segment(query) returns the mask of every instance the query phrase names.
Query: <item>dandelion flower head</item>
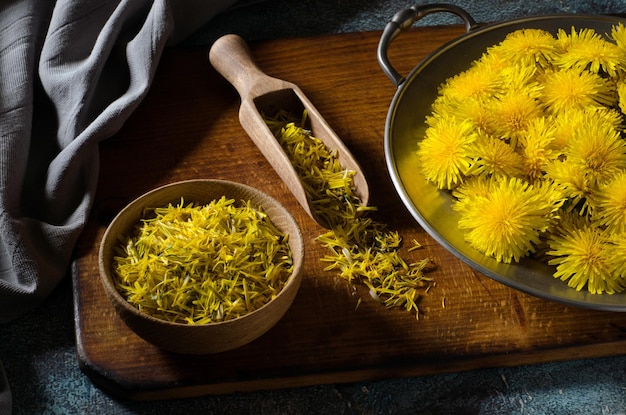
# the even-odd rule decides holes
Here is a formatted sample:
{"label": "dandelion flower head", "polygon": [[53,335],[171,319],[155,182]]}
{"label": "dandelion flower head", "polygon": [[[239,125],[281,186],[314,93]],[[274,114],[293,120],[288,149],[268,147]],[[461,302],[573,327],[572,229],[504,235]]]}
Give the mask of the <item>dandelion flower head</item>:
{"label": "dandelion flower head", "polygon": [[540,241],[541,234],[550,226],[553,207],[541,198],[541,193],[536,191],[534,187],[521,179],[512,178],[496,180],[492,185],[491,191],[487,197],[476,197],[469,203],[464,203],[459,222],[459,228],[467,231],[465,235],[466,240],[474,247],[485,254],[493,257],[502,262],[509,263],[526,256],[534,251],[536,246]]}
{"label": "dandelion flower head", "polygon": [[507,59],[515,64],[520,64],[523,66],[533,66],[536,64],[540,66],[545,66],[554,59],[557,51],[557,44],[556,40],[552,34],[546,31],[539,29],[523,29],[511,33],[496,47],[489,52],[501,54],[503,58]]}
{"label": "dandelion flower head", "polygon": [[427,180],[432,182],[441,188],[450,189],[462,181],[463,176],[471,166],[470,145],[477,137],[472,131],[472,123],[461,121],[443,117],[434,127],[429,128],[418,152],[418,156],[425,172]]}
{"label": "dandelion flower head", "polygon": [[622,171],[616,175],[609,181],[599,186],[598,190],[594,197],[597,208],[592,217],[595,224],[600,227],[605,227],[608,231],[616,233],[626,233],[626,171]]}
{"label": "dandelion flower head", "polygon": [[615,76],[624,69],[623,55],[616,44],[607,40],[592,29],[584,29],[577,31],[572,27],[568,35],[562,28],[558,33],[557,37],[565,47],[564,51],[556,60],[556,65],[565,69],[574,68],[584,70],[588,70],[593,73],[599,73],[603,72],[611,76]]}
{"label": "dandelion flower head", "polygon": [[623,291],[625,282],[622,278],[616,278],[611,266],[611,254],[609,233],[599,228],[595,227],[586,219],[574,214],[563,220],[560,225],[559,232],[552,235],[549,241],[550,250],[546,254],[557,257],[548,261],[549,265],[556,265],[555,277],[567,282],[569,286],[579,291],[586,287],[591,294],[599,294],[605,292],[610,294]]}
{"label": "dandelion flower head", "polygon": [[565,70],[548,71],[542,77],[543,88],[541,100],[544,104],[549,112],[554,113],[558,113],[567,109],[600,108],[608,105],[612,105],[615,101],[615,94],[608,83],[602,77],[597,74],[577,69],[563,69]]}

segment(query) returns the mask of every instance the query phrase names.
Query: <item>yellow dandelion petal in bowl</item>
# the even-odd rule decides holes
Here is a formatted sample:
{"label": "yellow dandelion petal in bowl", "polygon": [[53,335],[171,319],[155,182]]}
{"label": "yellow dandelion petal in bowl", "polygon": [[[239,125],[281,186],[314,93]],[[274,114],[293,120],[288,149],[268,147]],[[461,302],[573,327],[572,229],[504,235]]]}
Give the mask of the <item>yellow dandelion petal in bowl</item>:
{"label": "yellow dandelion petal in bowl", "polygon": [[492,190],[487,197],[478,197],[467,203],[459,221],[459,228],[467,231],[465,236],[468,243],[486,255],[493,257],[500,262],[509,263],[513,261],[517,261],[535,251],[535,247],[540,241],[540,235],[550,226],[551,220],[550,212],[554,210],[549,202],[541,199],[541,193],[536,191],[534,187],[521,179],[511,178],[512,179],[496,180],[492,186]]}
{"label": "yellow dandelion petal in bowl", "polygon": [[610,239],[610,243],[607,248],[607,255],[609,259],[609,265],[615,279],[620,283],[621,287],[626,287],[626,233],[623,232],[619,233],[611,233],[609,237]]}
{"label": "yellow dandelion petal in bowl", "polygon": [[594,195],[594,204],[596,208],[592,217],[594,225],[605,227],[609,232],[616,233],[626,233],[626,172],[621,172],[614,177],[609,181],[599,186],[598,190]]}
{"label": "yellow dandelion petal in bowl", "polygon": [[494,180],[490,177],[486,175],[478,176],[471,177],[466,180],[459,186],[452,191],[453,196],[458,200],[453,206],[454,209],[459,209],[459,204],[460,204],[466,201],[471,202],[473,198],[487,198],[491,193]]}
{"label": "yellow dandelion petal in bowl", "polygon": [[[626,26],[621,23],[613,26],[610,36],[610,38],[617,46],[618,50],[620,54],[620,68],[622,71],[626,69]],[[620,73],[619,75],[624,75]]]}
{"label": "yellow dandelion petal in bowl", "polygon": [[461,100],[470,99],[480,99],[486,97],[490,97],[502,90],[503,84],[500,73],[485,65],[474,65],[472,68],[457,75],[447,80],[445,84],[440,89],[440,94],[452,98]]}
{"label": "yellow dandelion petal in bowl", "polygon": [[502,91],[502,93],[512,93],[525,95],[533,99],[537,99],[541,97],[544,86],[540,82],[540,76],[541,72],[538,71],[536,66],[529,66],[518,65],[514,66],[511,66],[501,69],[500,75],[506,85],[506,90]]}
{"label": "yellow dandelion petal in bowl", "polygon": [[535,118],[544,115],[539,102],[529,95],[516,91],[505,94],[500,100],[495,102],[492,109],[494,118],[498,121],[496,126],[498,137],[511,140],[514,146],[517,139],[528,127],[531,120]]}
{"label": "yellow dandelion petal in bowl", "polygon": [[588,176],[578,165],[572,162],[558,160],[548,164],[546,168],[546,179],[550,180],[565,196],[567,198],[566,211],[570,211],[574,209],[579,209],[581,214],[585,214],[590,208],[588,198],[591,194],[593,189]]}
{"label": "yellow dandelion petal in bowl", "polygon": [[482,136],[473,143],[471,154],[474,160],[466,175],[510,176],[515,177],[522,175],[522,168],[523,164],[521,156],[515,152],[513,148],[508,144],[501,140],[490,136]]}
{"label": "yellow dandelion petal in bowl", "polygon": [[597,74],[577,69],[563,69],[565,70],[548,71],[541,77],[544,88],[540,99],[545,105],[547,110],[552,113],[559,113],[571,109],[596,108],[613,105],[616,103],[616,94],[607,81]]}
{"label": "yellow dandelion petal in bowl", "polygon": [[432,107],[434,115],[425,117],[427,125],[433,126],[440,120],[446,117],[441,117],[440,113],[460,120],[466,120],[472,123],[477,133],[482,134],[492,134],[495,130],[495,122],[489,108],[488,100],[478,100],[470,99],[462,101],[447,97],[441,97],[434,102]]}
{"label": "yellow dandelion petal in bowl", "polygon": [[619,81],[616,86],[617,92],[617,99],[619,108],[622,112],[626,113],[626,82],[623,81]]}
{"label": "yellow dandelion petal in bowl", "polygon": [[594,73],[605,73],[611,76],[616,76],[623,68],[623,54],[615,43],[610,42],[591,29],[582,29],[577,32],[573,26],[569,34],[562,29],[559,30],[557,36],[560,45],[564,48],[564,52],[559,55],[554,65],[567,69],[573,68],[583,70],[588,70]]}
{"label": "yellow dandelion petal in bowl", "polygon": [[552,144],[555,138],[555,134],[556,128],[543,117],[539,117],[531,121],[525,135],[523,135],[520,141],[521,151],[521,165],[529,181],[533,182],[543,176],[547,165],[558,157],[559,151],[555,150]]}
{"label": "yellow dandelion petal in bowl", "polygon": [[610,108],[571,108],[551,115],[551,122],[555,129],[554,134],[554,140],[551,145],[555,150],[564,151],[571,139],[577,132],[585,129],[588,124],[595,123],[599,123],[616,130],[622,130],[622,116],[617,110]]}
{"label": "yellow dandelion petal in bowl", "polygon": [[617,46],[622,49],[626,49],[626,27],[623,23],[618,23],[612,27],[610,38],[614,41]]}
{"label": "yellow dandelion petal in bowl", "polygon": [[455,203],[451,207],[462,214],[468,212],[471,214],[472,210],[475,206],[476,200],[481,199],[487,199],[491,193],[494,181],[494,179],[486,175],[479,176],[471,176],[451,192],[456,199]]}
{"label": "yellow dandelion petal in bowl", "polygon": [[544,30],[538,29],[524,29],[511,32],[499,45],[490,50],[491,53],[499,53],[513,64],[546,66],[555,57],[558,46],[556,40],[552,34]]}
{"label": "yellow dandelion petal in bowl", "polygon": [[552,234],[548,242],[550,249],[547,254],[555,257],[547,262],[557,267],[553,277],[566,281],[569,286],[579,291],[586,287],[591,294],[600,294],[604,292],[611,294],[622,291],[624,287],[623,279],[616,277],[612,269],[610,257],[611,253],[608,234],[601,229],[593,226],[586,218],[573,213],[563,220],[557,234]]}
{"label": "yellow dandelion petal in bowl", "polygon": [[476,138],[472,124],[467,121],[459,121],[450,117],[443,117],[437,124],[427,129],[425,138],[420,143],[418,153],[421,169],[428,181],[432,182],[442,189],[450,189],[462,181],[471,164],[470,145]]}
{"label": "yellow dandelion petal in bowl", "polygon": [[539,199],[545,203],[546,209],[546,216],[549,221],[549,226],[543,230],[549,232],[553,227],[559,223],[561,214],[563,211],[563,207],[567,199],[565,192],[560,188],[548,180],[542,179],[544,180],[538,180],[533,184],[534,188],[538,195]]}
{"label": "yellow dandelion petal in bowl", "polygon": [[459,112],[455,115],[460,119],[465,119],[472,122],[477,132],[481,132],[487,134],[494,132],[494,121],[489,111],[489,106],[483,101],[478,101],[472,100],[459,107]]}
{"label": "yellow dandelion petal in bowl", "polygon": [[507,56],[502,53],[498,53],[500,46],[496,46],[488,49],[481,57],[481,58],[474,63],[473,66],[482,68],[492,73],[500,73],[510,67],[511,63]]}
{"label": "yellow dandelion petal in bowl", "polygon": [[606,181],[626,168],[626,142],[622,139],[619,131],[610,125],[603,123],[601,118],[589,118],[585,127],[575,131],[565,152],[568,162],[574,163],[588,176],[591,186],[595,187],[599,183]]}

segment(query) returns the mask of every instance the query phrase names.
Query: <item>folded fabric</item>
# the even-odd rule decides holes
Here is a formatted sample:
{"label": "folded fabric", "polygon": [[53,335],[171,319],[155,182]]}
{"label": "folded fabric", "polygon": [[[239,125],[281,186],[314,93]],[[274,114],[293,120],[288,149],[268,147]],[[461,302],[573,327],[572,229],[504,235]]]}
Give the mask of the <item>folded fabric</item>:
{"label": "folded fabric", "polygon": [[[0,323],[13,320],[34,307],[46,298],[68,272],[71,254],[76,241],[86,222],[95,192],[99,167],[98,143],[117,132],[148,91],[161,53],[167,44],[179,41],[221,10],[233,4],[236,0],[170,0],[69,0],[61,1],[13,0],[0,4]],[[0,415],[10,411],[10,395],[6,379],[0,364]]]}

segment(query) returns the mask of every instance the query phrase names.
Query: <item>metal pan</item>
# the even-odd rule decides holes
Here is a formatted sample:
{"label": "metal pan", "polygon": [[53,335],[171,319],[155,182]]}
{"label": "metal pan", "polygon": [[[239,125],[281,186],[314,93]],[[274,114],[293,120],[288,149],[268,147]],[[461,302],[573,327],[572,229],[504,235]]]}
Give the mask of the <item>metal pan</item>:
{"label": "metal pan", "polygon": [[[439,243],[457,257],[481,273],[501,283],[526,293],[568,305],[598,310],[626,312],[626,293],[614,294],[593,294],[568,287],[566,283],[553,277],[554,268],[531,258],[524,259],[518,263],[504,264],[482,254],[468,244],[458,226],[459,214],[452,209],[452,199],[449,194],[428,183],[419,172],[416,152],[418,143],[426,130],[425,117],[431,112],[431,105],[437,95],[439,85],[448,78],[469,68],[470,64],[481,56],[488,47],[499,43],[510,33],[516,30],[530,28],[547,30],[555,34],[560,29],[570,30],[573,26],[578,30],[585,28],[593,29],[600,34],[610,33],[612,26],[625,20],[617,17],[596,15],[552,15],[523,18],[479,27],[467,12],[457,7],[443,4],[432,4],[412,7],[398,12],[387,25],[380,39],[378,50],[378,60],[382,69],[397,87],[387,115],[384,141],[386,162],[396,190],[407,208],[417,222]],[[456,14],[465,22],[467,33],[444,45],[425,58],[405,78],[396,71],[387,58],[388,46],[398,35],[429,13],[447,12]]]}

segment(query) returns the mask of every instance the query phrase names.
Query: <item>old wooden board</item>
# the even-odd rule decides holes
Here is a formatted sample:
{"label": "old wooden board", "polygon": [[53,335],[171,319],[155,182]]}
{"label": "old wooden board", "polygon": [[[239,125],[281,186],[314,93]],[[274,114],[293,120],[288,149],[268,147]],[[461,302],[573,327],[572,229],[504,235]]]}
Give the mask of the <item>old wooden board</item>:
{"label": "old wooden board", "polygon": [[[621,354],[626,350],[626,314],[577,309],[526,295],[504,286],[476,272],[448,253],[414,222],[395,193],[384,162],[383,135],[386,113],[396,89],[380,70],[375,56],[379,33],[360,33],[343,35],[269,41],[251,45],[260,66],[266,73],[298,84],[359,159],[371,183],[372,203],[380,209],[375,217],[398,231],[410,247],[413,238],[424,248],[402,254],[412,262],[430,255],[439,266],[430,275],[437,283],[421,300],[419,320],[404,311],[384,309],[360,285],[355,287],[324,268],[320,259],[326,252],[315,239],[323,231],[304,212],[240,126],[237,115],[239,99],[233,88],[208,65],[205,49],[173,49],[165,52],[149,95],[119,133],[102,144],[100,181],[93,213],[78,244],[73,265],[76,329],[79,365],[94,383],[115,395],[135,399],[161,399],[428,374]],[[279,199],[294,214],[306,238],[305,274],[301,290],[288,314],[267,334],[240,349],[214,355],[186,356],[164,352],[138,338],[117,317],[105,297],[97,272],[97,249],[108,220],[128,201],[146,191],[166,183],[193,178],[221,178],[250,184]],[[463,33],[462,27],[418,28],[400,36],[389,51],[392,62],[401,73],[408,73],[421,59],[447,41]]]}

